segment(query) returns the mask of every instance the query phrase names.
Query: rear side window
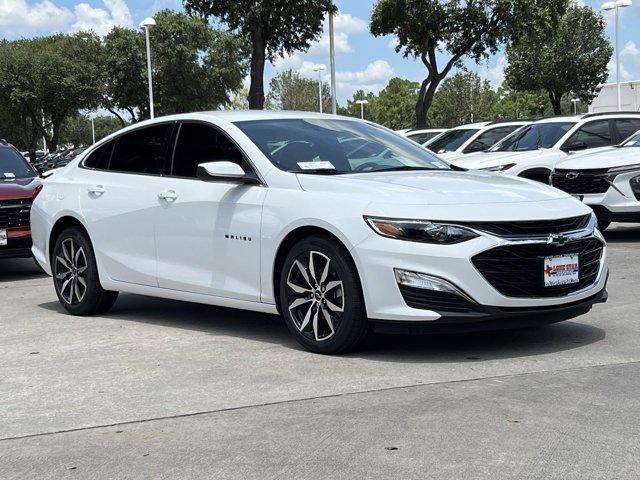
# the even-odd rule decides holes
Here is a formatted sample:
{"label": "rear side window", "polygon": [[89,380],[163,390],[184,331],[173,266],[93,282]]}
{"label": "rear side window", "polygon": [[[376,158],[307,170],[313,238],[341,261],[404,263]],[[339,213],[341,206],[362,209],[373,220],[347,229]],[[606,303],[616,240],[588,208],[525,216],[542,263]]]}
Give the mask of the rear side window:
{"label": "rear side window", "polygon": [[243,161],[243,155],[227,137],[216,129],[208,125],[196,123],[183,123],[180,128],[173,162],[172,175],[182,177],[196,178],[197,166],[202,163],[221,161],[228,161],[241,165],[246,171],[251,169]]}
{"label": "rear side window", "polygon": [[487,150],[519,127],[520,126],[508,126],[493,128],[479,135],[470,145],[465,148],[465,153],[477,151]]}
{"label": "rear side window", "polygon": [[136,130],[123,135],[117,139],[109,167],[111,171],[157,175],[163,173],[169,155],[173,124],[162,124]]}
{"label": "rear side window", "polygon": [[89,168],[96,169],[104,170],[108,169],[109,162],[111,155],[113,149],[114,141],[111,141],[101,146],[89,155],[85,161],[84,166]]}
{"label": "rear side window", "polygon": [[640,119],[630,118],[625,119],[618,119],[614,120],[615,125],[618,132],[618,140],[621,142],[625,140],[629,137],[637,132],[640,128]]}
{"label": "rear side window", "polygon": [[594,148],[612,145],[612,141],[609,123],[609,120],[601,120],[599,121],[589,122],[577,130],[569,139],[566,143],[567,146],[578,143],[585,143],[587,147],[585,148]]}

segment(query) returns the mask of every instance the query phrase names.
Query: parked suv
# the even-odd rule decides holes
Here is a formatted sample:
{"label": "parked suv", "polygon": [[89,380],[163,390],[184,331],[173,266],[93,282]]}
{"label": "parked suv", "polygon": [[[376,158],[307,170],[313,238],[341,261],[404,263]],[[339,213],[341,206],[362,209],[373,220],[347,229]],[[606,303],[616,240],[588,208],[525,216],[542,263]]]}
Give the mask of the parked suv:
{"label": "parked suv", "polygon": [[440,128],[429,128],[427,129],[411,129],[398,132],[417,143],[422,144],[427,142],[446,131],[446,129]]}
{"label": "parked suv", "polygon": [[428,141],[424,145],[442,158],[449,161],[466,156],[468,154],[476,152],[486,151],[503,138],[516,130],[526,124],[526,122],[485,122],[468,124],[457,127],[447,131]]}
{"label": "parked suv", "polygon": [[4,140],[0,140],[0,258],[17,257],[31,257],[31,248],[30,211],[33,200],[42,188],[37,172],[16,149]]}
{"label": "parked suv", "polygon": [[591,207],[597,215],[600,229],[604,230],[613,222],[640,222],[640,132],[636,132],[634,135],[619,145],[600,151],[576,155],[558,164],[551,177],[552,185],[575,196]]}
{"label": "parked suv", "polygon": [[478,169],[505,173],[548,183],[551,172],[559,162],[580,151],[599,149],[616,145],[640,129],[640,112],[613,112],[549,118],[536,121],[506,137],[488,151],[456,159],[452,162],[457,166],[470,169]]}

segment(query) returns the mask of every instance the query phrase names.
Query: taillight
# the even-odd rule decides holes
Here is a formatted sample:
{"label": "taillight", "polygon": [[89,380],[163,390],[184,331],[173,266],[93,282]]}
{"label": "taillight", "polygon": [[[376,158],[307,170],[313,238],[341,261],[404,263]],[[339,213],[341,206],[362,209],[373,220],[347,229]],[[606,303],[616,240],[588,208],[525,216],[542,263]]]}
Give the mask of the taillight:
{"label": "taillight", "polygon": [[32,195],[32,200],[36,200],[35,199],[43,189],[43,184],[39,183],[41,184],[37,184],[34,189]]}

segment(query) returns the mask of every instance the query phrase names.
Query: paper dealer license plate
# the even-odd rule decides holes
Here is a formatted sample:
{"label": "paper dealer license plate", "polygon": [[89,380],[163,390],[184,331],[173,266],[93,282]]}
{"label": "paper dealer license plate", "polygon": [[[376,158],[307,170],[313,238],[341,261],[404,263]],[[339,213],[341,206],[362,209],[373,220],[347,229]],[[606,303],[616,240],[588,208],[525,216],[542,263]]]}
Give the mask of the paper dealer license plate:
{"label": "paper dealer license plate", "polygon": [[8,241],[7,232],[6,230],[0,230],[0,246],[6,246]]}
{"label": "paper dealer license plate", "polygon": [[572,254],[570,255],[544,257],[544,275],[545,287],[549,287],[579,283],[579,254]]}

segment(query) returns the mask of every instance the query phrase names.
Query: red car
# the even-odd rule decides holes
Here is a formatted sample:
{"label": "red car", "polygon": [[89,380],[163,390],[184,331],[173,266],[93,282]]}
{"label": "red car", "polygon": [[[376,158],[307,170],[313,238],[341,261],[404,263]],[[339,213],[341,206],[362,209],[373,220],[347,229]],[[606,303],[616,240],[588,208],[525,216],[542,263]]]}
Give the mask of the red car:
{"label": "red car", "polygon": [[0,258],[19,257],[27,258],[32,256],[31,247],[30,211],[32,202],[42,188],[38,173],[15,148],[4,140],[0,140]]}

